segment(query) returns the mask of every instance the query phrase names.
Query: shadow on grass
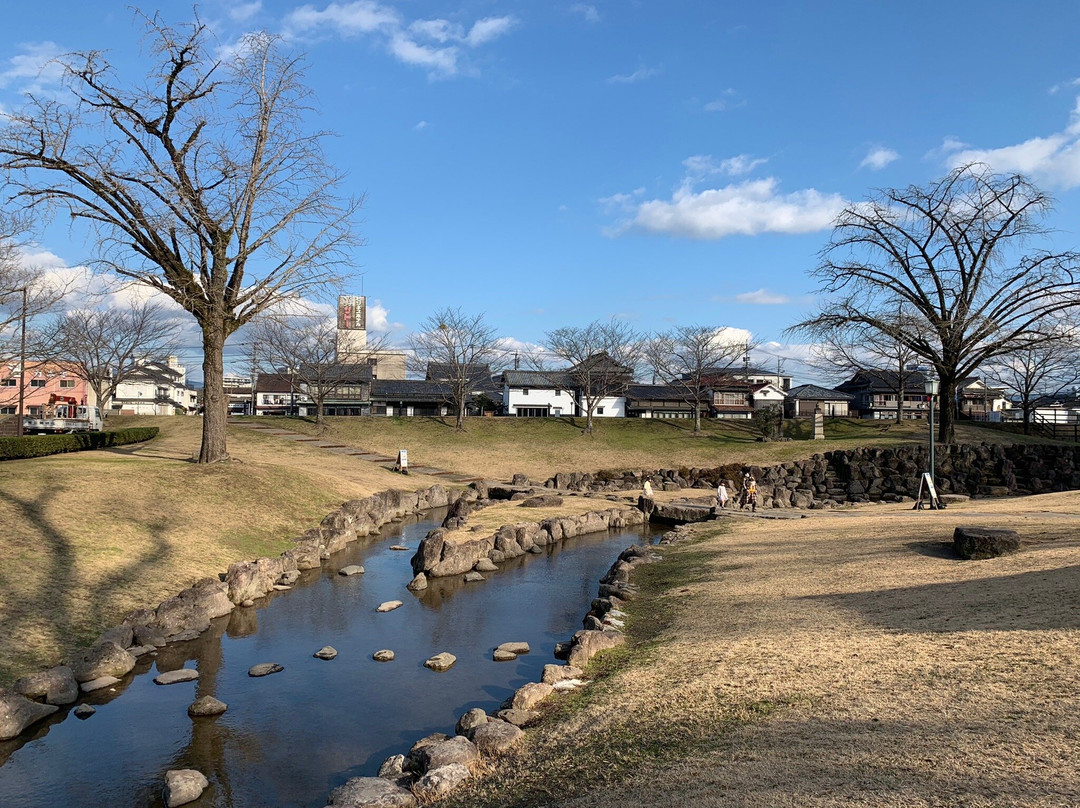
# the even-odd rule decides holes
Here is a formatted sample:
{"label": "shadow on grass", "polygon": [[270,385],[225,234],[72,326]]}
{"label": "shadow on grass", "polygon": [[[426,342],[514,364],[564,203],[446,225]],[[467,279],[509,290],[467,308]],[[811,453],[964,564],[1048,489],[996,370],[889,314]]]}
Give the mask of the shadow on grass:
{"label": "shadow on grass", "polygon": [[[114,611],[113,595],[135,581],[149,568],[157,568],[172,555],[164,536],[167,521],[163,519],[145,525],[153,544],[148,549],[99,578],[93,589],[93,597],[84,601],[77,598],[81,582],[78,572],[87,562],[87,558],[81,558],[74,540],[48,518],[47,511],[54,492],[46,491],[32,499],[19,497],[7,492],[4,496],[18,512],[32,533],[36,535],[47,560],[41,583],[36,590],[19,594],[19,600],[32,605],[16,613],[1,615],[8,636],[18,636],[25,631],[33,633],[35,620],[45,616],[55,630],[54,635],[60,644],[67,647],[89,642],[93,639],[86,626],[106,626],[120,618]],[[17,666],[22,654],[0,659],[0,678],[9,679],[21,672]]]}
{"label": "shadow on grass", "polygon": [[[967,631],[1047,631],[1080,629],[1080,564],[1050,570],[1041,570],[989,578],[873,591],[823,595],[807,597],[808,601],[822,601],[857,614],[864,619],[887,629],[901,632],[940,633]],[[984,565],[995,563],[991,560],[962,563]]]}

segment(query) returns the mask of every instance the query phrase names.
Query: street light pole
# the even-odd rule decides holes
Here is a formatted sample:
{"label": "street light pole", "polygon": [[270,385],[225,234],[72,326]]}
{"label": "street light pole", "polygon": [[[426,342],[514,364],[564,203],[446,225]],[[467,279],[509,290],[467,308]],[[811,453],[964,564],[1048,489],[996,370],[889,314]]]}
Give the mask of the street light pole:
{"label": "street light pole", "polygon": [[929,451],[929,479],[931,487],[931,508],[936,508],[935,483],[935,444],[934,421],[935,398],[939,391],[939,383],[937,379],[927,378],[924,388],[929,400],[929,430],[930,434]]}

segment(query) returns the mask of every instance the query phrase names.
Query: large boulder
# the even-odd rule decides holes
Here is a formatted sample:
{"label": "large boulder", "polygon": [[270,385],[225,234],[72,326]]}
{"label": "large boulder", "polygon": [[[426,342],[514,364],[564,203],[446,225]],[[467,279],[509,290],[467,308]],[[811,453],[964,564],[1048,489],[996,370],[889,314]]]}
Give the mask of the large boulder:
{"label": "large boulder", "polygon": [[472,740],[482,756],[491,757],[502,755],[519,743],[524,736],[524,732],[516,726],[503,720],[495,720],[475,727],[472,733]]}
{"label": "large boulder", "polygon": [[550,685],[542,683],[530,682],[518,689],[508,702],[507,708],[517,710],[531,710],[543,700],[554,692],[554,688]]}
{"label": "large boulder", "polygon": [[235,562],[228,567],[225,580],[229,600],[236,604],[262,597],[272,590],[275,584],[285,570],[286,561],[282,558],[274,559],[263,557],[250,562]]}
{"label": "large boulder", "polygon": [[613,648],[624,644],[626,640],[625,636],[621,632],[604,630],[583,630],[575,633],[567,660],[569,665],[578,668],[583,669],[591,658],[601,651]]}
{"label": "large boulder", "polygon": [[1017,531],[974,526],[955,527],[953,539],[954,550],[962,558],[970,560],[979,560],[993,558],[1019,550],[1021,542]]}
{"label": "large boulder", "polygon": [[468,767],[461,763],[453,763],[430,770],[414,784],[413,790],[418,797],[426,803],[437,801],[444,798],[471,777],[471,773]]}
{"label": "large boulder", "polygon": [[479,753],[476,746],[467,738],[463,736],[440,740],[421,746],[415,746],[410,751],[408,757],[408,767],[414,771],[427,772],[456,763],[468,766],[476,762],[479,758]]}
{"label": "large boulder", "polygon": [[0,741],[10,739],[19,735],[24,729],[56,712],[59,708],[55,705],[41,704],[30,700],[19,694],[0,690]]}
{"label": "large boulder", "polygon": [[416,808],[417,800],[413,793],[397,785],[389,780],[378,777],[360,777],[351,779],[331,792],[327,805],[342,808]]}
{"label": "large boulder", "polygon": [[47,670],[24,677],[15,682],[14,687],[16,692],[30,699],[41,700],[50,705],[63,705],[73,703],[77,699],[79,691],[78,684],[70,667],[66,666],[57,666]]}
{"label": "large boulder", "polygon": [[205,605],[198,599],[177,596],[163,601],[157,608],[156,617],[152,625],[167,639],[183,635],[187,636],[200,633],[208,629],[210,625],[210,614]]}
{"label": "large boulder", "polygon": [[122,677],[134,668],[136,661],[135,656],[111,642],[106,642],[84,650],[71,661],[70,667],[77,682],[82,683],[105,677]]}

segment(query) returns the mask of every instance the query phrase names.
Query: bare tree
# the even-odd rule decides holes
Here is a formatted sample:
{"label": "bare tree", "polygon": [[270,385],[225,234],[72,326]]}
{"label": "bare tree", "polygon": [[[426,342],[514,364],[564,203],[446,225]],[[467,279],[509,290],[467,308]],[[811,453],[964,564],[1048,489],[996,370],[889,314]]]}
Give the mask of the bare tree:
{"label": "bare tree", "polygon": [[724,329],[708,326],[680,326],[643,342],[643,357],[658,379],[674,390],[679,397],[692,407],[694,416],[694,434],[701,434],[701,411],[711,401],[711,391],[715,378],[728,372],[750,348],[745,342],[735,343],[724,339]]}
{"label": "bare tree", "polygon": [[586,420],[585,432],[591,434],[594,429],[594,414],[603,399],[624,393],[642,357],[642,337],[634,328],[624,321],[613,319],[607,321],[597,320],[584,327],[564,327],[545,333],[546,349],[561,361],[570,365],[562,371],[580,397]]}
{"label": "bare tree", "polygon": [[331,168],[321,146],[325,133],[307,131],[305,121],[311,94],[304,82],[303,60],[289,53],[280,38],[262,32],[246,35],[228,61],[219,59],[208,27],[199,20],[176,28],[142,14],[157,63],[143,80],[123,81],[100,52],[78,53],[62,58],[69,100],[30,96],[24,109],[8,113],[8,125],[0,136],[0,163],[21,200],[30,208],[53,207],[88,225],[96,235],[103,267],[165,293],[195,317],[202,331],[205,404],[200,462],[227,460],[226,430],[227,400],[223,387],[223,346],[228,335],[282,298],[314,293],[337,280],[337,268],[353,239],[351,222],[361,200],[340,198],[337,190],[343,177]]}
{"label": "bare tree", "polygon": [[[866,201],[850,205],[837,218],[832,236],[814,273],[829,300],[817,314],[793,327],[827,332],[859,325],[906,346],[935,367],[940,383],[941,409],[939,440],[950,443],[954,433],[956,383],[994,357],[1038,345],[1045,337],[1045,317],[1080,306],[1079,255],[1069,252],[1025,251],[1026,243],[1047,233],[1041,222],[1051,207],[1051,199],[1021,176],[994,174],[985,166],[968,164],[926,187],[882,190]],[[923,327],[913,330],[896,321],[893,314],[903,306]]]}
{"label": "bare tree", "polygon": [[1063,330],[1049,336],[1044,342],[997,357],[983,368],[987,379],[1014,395],[1022,411],[1024,434],[1030,434],[1032,415],[1039,401],[1051,400],[1075,388],[1080,381],[1080,339],[1076,333]]}
{"label": "bare tree", "polygon": [[438,380],[448,384],[449,402],[454,409],[457,429],[464,429],[467,405],[477,390],[488,386],[499,355],[499,341],[494,328],[487,324],[483,314],[467,315],[459,308],[444,308],[434,313],[421,322],[419,330],[409,340],[414,370],[427,371],[432,364],[438,366]]}
{"label": "bare tree", "polygon": [[24,265],[20,251],[19,237],[26,231],[26,222],[18,216],[0,212],[0,362],[16,361],[24,351],[23,342],[24,331],[29,345],[37,345],[37,336],[32,325],[33,321],[53,308],[66,292],[66,288],[55,279],[47,279],[41,269]]}
{"label": "bare tree", "polygon": [[370,379],[368,360],[386,348],[387,336],[381,336],[369,342],[361,351],[353,348],[346,354],[338,350],[337,321],[318,314],[269,314],[258,318],[253,325],[252,336],[260,363],[276,372],[282,372],[290,378],[293,391],[310,397],[314,404],[317,424],[324,424],[324,408],[327,400],[337,396],[343,396],[358,402],[368,400]]}
{"label": "bare tree", "polygon": [[[924,378],[917,368],[921,356],[907,344],[863,323],[850,323],[840,328],[830,323],[822,325],[814,324],[804,328],[796,327],[788,331],[800,330],[813,344],[807,364],[826,373],[848,375],[864,372],[872,373],[885,389],[897,397],[896,419],[899,424],[903,419],[905,391],[912,380]],[[902,330],[912,333],[917,333],[924,324],[918,318],[904,314],[902,310],[893,314],[892,333]]]}
{"label": "bare tree", "polygon": [[160,304],[134,301],[126,309],[76,309],[60,315],[41,332],[39,354],[43,357],[71,363],[93,391],[99,406],[104,407],[115,395],[118,386],[128,379],[150,360],[175,353],[179,327]]}

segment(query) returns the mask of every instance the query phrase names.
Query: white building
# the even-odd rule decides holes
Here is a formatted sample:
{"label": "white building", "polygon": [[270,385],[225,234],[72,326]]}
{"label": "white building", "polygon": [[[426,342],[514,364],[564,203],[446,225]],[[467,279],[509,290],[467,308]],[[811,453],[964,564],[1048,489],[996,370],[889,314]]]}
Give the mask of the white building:
{"label": "white building", "polygon": [[186,369],[179,365],[177,356],[170,356],[164,361],[152,361],[142,365],[124,381],[118,385],[115,394],[104,409],[126,415],[161,415],[194,414],[198,407],[198,391],[186,386]]}

